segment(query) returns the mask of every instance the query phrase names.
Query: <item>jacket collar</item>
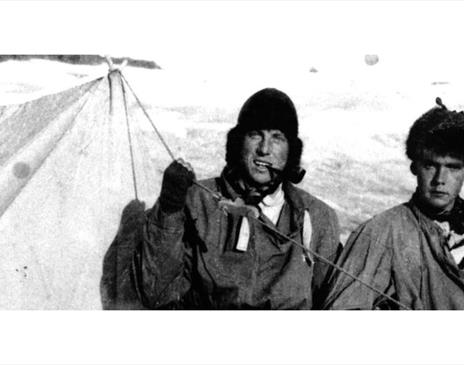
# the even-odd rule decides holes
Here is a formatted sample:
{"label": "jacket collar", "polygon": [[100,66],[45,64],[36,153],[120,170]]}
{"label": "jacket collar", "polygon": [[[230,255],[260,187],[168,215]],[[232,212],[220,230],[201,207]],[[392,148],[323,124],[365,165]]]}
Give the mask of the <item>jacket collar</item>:
{"label": "jacket collar", "polygon": [[287,181],[283,182],[283,188],[286,198],[286,199],[290,206],[293,213],[292,216],[292,226],[291,230],[300,230],[303,226],[304,212],[307,207],[301,195],[293,184]]}
{"label": "jacket collar", "polygon": [[[446,240],[447,238],[442,234],[442,230],[439,225],[433,222],[434,218],[430,216],[425,212],[421,210],[422,205],[417,205],[417,198],[413,195],[410,201],[405,205],[409,206],[416,218],[426,238],[426,241],[431,250],[442,264],[443,270],[456,280],[463,289],[464,287],[464,271],[459,269],[455,262],[455,261],[448,249],[446,249],[447,245]],[[461,209],[463,205],[463,200],[458,197],[455,206],[452,211],[457,207],[457,208]],[[460,215],[461,220],[459,224],[463,224],[464,217]],[[456,213],[455,217],[457,218],[460,216]],[[452,229],[457,233],[456,228]]]}
{"label": "jacket collar", "polygon": [[418,198],[417,192],[413,194],[410,203],[415,207],[425,216],[432,221],[436,221],[443,222],[445,221],[449,223],[452,230],[459,234],[464,234],[464,201],[458,196],[455,201],[454,207],[450,212],[443,214],[436,215],[422,203]]}
{"label": "jacket collar", "polygon": [[[289,205],[291,209],[292,213],[292,230],[297,230],[301,228],[303,224],[304,211],[307,207],[303,198],[294,185],[288,181],[283,181],[282,186],[283,192],[284,190],[285,200]],[[226,167],[222,172],[219,180],[220,182],[222,192],[225,197],[234,200],[239,197],[243,199],[243,195],[239,192],[231,178],[230,174]]]}

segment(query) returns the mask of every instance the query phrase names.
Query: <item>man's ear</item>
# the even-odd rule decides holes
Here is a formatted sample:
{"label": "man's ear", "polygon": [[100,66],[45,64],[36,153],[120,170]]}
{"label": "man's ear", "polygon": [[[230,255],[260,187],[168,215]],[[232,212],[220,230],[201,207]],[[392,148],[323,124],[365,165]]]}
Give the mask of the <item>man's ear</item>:
{"label": "man's ear", "polygon": [[415,176],[417,176],[416,164],[415,161],[412,161],[410,165],[410,169],[411,173]]}

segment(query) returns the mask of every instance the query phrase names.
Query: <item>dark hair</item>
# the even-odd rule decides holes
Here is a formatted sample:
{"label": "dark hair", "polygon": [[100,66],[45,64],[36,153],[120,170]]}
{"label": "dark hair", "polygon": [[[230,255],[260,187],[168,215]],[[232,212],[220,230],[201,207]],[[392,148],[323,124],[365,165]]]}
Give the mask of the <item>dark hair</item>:
{"label": "dark hair", "polygon": [[437,98],[437,103],[440,107],[434,107],[416,120],[410,129],[406,143],[406,156],[413,161],[423,158],[423,152],[427,150],[440,155],[449,155],[464,160],[464,112],[450,111],[444,106],[439,98]]}

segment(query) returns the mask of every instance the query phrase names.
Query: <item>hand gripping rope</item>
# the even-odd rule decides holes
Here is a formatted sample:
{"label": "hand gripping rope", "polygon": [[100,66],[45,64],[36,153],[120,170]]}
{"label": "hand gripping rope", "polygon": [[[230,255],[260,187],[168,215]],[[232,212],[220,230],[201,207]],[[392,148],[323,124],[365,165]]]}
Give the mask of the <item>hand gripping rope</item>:
{"label": "hand gripping rope", "polygon": [[[383,297],[389,300],[405,310],[410,310],[412,309],[392,297],[384,293],[378,289],[342,268],[341,266],[332,262],[321,255],[277,230],[276,228],[263,221],[260,221],[252,209],[246,209],[247,205],[243,207],[246,208],[241,210],[246,217],[264,226],[284,239],[301,248],[306,253],[341,272]],[[129,125],[129,120],[127,110],[126,92],[124,87],[124,83],[131,92],[143,112],[147,118],[164,147],[173,161],[177,159],[176,158],[144,107],[128,82],[118,67],[114,69],[110,69],[110,72],[119,72],[123,82],[121,83],[123,91],[126,116],[126,123],[128,131],[128,136],[130,148],[133,179],[135,193],[137,199],[137,193],[133,153],[131,135]],[[193,183],[209,193],[217,200],[222,207],[232,206],[236,204],[228,199],[218,192],[214,191],[194,179]]]}

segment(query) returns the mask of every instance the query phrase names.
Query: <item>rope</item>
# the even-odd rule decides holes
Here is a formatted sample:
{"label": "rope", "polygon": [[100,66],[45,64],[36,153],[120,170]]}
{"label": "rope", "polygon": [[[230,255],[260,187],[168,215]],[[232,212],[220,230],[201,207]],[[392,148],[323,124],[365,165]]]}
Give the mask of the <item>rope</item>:
{"label": "rope", "polygon": [[134,97],[152,126],[155,132],[166,149],[172,160],[176,160],[175,156],[171,150],[161,134],[158,130],[142,104],[130,85],[127,81],[122,73],[120,71],[120,74],[123,80],[126,84]]}
{"label": "rope", "polygon": [[[293,239],[282,233],[272,226],[267,223],[260,220],[251,215],[246,215],[251,219],[266,227],[286,240],[287,240],[299,247],[305,252],[308,253],[316,258],[348,276],[383,297],[389,300],[406,310],[412,310],[410,308],[389,295],[384,293],[378,289],[342,268],[342,267],[332,262],[321,255],[306,247]],[[167,151],[173,160],[177,160],[158,130],[142,104],[127,81],[121,73],[121,77],[125,82],[134,96],[145,115],[148,119],[153,127],[156,133],[165,147]],[[205,186],[196,180],[194,180],[193,183],[211,194],[216,199],[221,200],[226,198],[223,195]]]}
{"label": "rope", "polygon": [[[123,95],[124,108],[125,112],[125,116],[127,131],[129,146],[131,162],[132,175],[135,197],[135,199],[138,200],[137,182],[136,177],[135,166],[133,148],[132,140],[129,122],[128,108],[127,105],[126,91],[123,82],[121,82],[121,86]],[[121,76],[122,76],[121,72],[117,71]]]}
{"label": "rope", "polygon": [[[173,161],[177,159],[176,158],[165,140],[162,135],[156,127],[154,123],[144,107],[128,82],[125,78],[123,74],[120,72],[122,78],[136,100],[138,104],[149,121],[155,132],[164,146]],[[200,183],[196,180],[194,180],[193,183],[203,189],[210,193],[213,197],[219,200],[223,198],[220,194],[205,186]]]}

